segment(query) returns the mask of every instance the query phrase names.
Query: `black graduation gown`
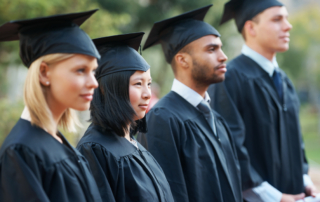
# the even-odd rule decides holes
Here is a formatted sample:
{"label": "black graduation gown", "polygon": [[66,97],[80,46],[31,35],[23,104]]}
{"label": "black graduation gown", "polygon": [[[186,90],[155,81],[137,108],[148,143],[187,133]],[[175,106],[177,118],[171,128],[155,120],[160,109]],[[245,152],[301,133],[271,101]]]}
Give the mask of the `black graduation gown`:
{"label": "black graduation gown", "polygon": [[147,114],[148,133],[144,134],[139,134],[139,140],[146,139],[147,148],[160,164],[164,171],[169,182],[175,201],[180,202],[238,202],[242,201],[242,197],[240,181],[240,172],[235,149],[233,142],[227,127],[222,119],[218,114],[214,113],[217,132],[219,139],[214,135],[203,114],[183,98],[175,92],[171,91],[156,104]]}
{"label": "black graduation gown", "polygon": [[101,196],[104,201],[111,198],[115,201],[120,202],[174,202],[169,184],[160,166],[153,157],[143,146],[138,143],[139,150],[123,137],[120,137],[109,129],[103,129],[98,126],[91,125],[87,130],[78,144],[77,148],[87,159],[91,167],[94,176],[98,185]]}
{"label": "black graduation gown", "polygon": [[294,194],[304,192],[303,175],[308,173],[308,165],[305,156],[299,120],[299,101],[297,95],[291,82],[282,70],[281,73],[283,84],[284,97],[282,101],[277,93],[273,82],[268,73],[261,68],[258,64],[245,55],[241,55],[229,62],[225,81],[220,84],[210,86],[208,91],[212,98],[212,106],[227,122],[234,138],[241,168],[242,186],[243,190],[255,187],[266,181],[283,193]]}
{"label": "black graduation gown", "polygon": [[5,140],[0,150],[0,201],[5,202],[96,202],[102,201],[96,184],[86,159],[68,143],[66,139],[60,134],[64,144],[62,144],[44,130],[31,124],[28,120],[20,119],[11,131]]}

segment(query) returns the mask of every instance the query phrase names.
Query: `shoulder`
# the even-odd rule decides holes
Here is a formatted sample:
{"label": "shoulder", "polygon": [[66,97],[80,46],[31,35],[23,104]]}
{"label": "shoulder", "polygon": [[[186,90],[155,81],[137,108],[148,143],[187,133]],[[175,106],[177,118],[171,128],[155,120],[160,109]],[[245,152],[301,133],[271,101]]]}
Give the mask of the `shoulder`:
{"label": "shoulder", "polygon": [[264,72],[260,66],[254,61],[250,58],[242,54],[240,54],[240,55],[233,59],[227,64],[227,68],[228,70],[226,73],[226,79],[231,78],[233,79],[239,77],[237,78],[242,78],[244,81],[248,79],[252,79],[260,76],[265,73]]}
{"label": "shoulder", "polygon": [[175,92],[171,91],[167,95],[160,99],[158,103],[147,113],[147,117],[148,123],[149,124],[151,120],[157,122],[157,120],[168,121],[173,121],[182,123],[188,120],[195,118],[198,114],[197,109]]}
{"label": "shoulder", "polygon": [[130,144],[124,137],[120,137],[110,130],[104,130],[98,127],[91,125],[87,130],[84,135],[78,143],[77,148],[80,152],[82,154],[86,156],[90,153],[111,158],[114,158],[118,160],[122,157],[130,155],[136,151],[137,149]]}
{"label": "shoulder", "polygon": [[82,143],[77,145],[76,149],[77,149],[79,153],[89,160],[89,158],[98,158],[98,159],[102,157],[105,158],[114,158],[116,159],[112,152],[109,151],[104,145],[94,141],[89,141],[91,142],[82,142]]}
{"label": "shoulder", "polygon": [[[52,137],[42,129],[36,126],[34,126],[28,121],[20,119],[13,128],[5,140],[1,148],[0,153],[0,157],[7,151],[17,150],[22,151],[22,150],[30,152],[30,153],[35,154],[41,159],[45,159],[48,155],[51,156],[55,154],[48,154],[50,149],[55,146],[51,144],[53,140],[54,141]],[[55,152],[54,148],[52,151]]]}
{"label": "shoulder", "polygon": [[29,147],[22,144],[15,143],[8,146],[3,150],[2,151],[0,158],[0,165],[5,159],[9,158],[11,162],[12,161],[19,161],[21,160],[26,161],[26,160],[39,163],[42,163],[42,159],[31,149]]}

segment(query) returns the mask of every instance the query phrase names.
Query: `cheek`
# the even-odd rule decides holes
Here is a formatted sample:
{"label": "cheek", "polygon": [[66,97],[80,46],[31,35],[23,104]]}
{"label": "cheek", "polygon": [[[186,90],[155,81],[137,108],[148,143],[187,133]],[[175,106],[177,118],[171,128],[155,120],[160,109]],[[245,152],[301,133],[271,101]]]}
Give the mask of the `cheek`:
{"label": "cheek", "polygon": [[83,80],[81,77],[73,76],[67,76],[61,77],[60,75],[59,79],[55,80],[56,81],[51,84],[52,92],[57,99],[60,100],[68,100],[72,101],[73,98],[78,97],[83,87]]}
{"label": "cheek", "polygon": [[140,99],[140,93],[139,89],[135,88],[137,87],[131,86],[129,87],[129,91],[130,103],[131,103],[133,107],[137,105],[139,103]]}
{"label": "cheek", "polygon": [[280,29],[279,26],[280,25],[274,24],[267,26],[262,29],[261,30],[259,34],[260,34],[260,39],[266,41],[264,42],[270,43],[274,42],[274,40],[278,39],[278,34]]}
{"label": "cheek", "polygon": [[213,73],[215,70],[214,66],[215,67],[220,63],[217,60],[217,55],[214,53],[210,53],[212,54],[207,54],[207,55],[202,61],[202,65],[204,69],[205,72],[207,72],[207,74]]}

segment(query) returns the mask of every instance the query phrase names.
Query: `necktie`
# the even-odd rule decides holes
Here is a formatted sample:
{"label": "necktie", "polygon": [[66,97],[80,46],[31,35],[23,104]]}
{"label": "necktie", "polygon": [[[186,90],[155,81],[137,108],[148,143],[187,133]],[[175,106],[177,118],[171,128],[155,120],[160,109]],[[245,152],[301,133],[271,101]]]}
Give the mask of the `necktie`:
{"label": "necktie", "polygon": [[204,114],[204,115],[206,119],[214,133],[214,135],[217,135],[216,130],[215,121],[214,123],[214,118],[213,114],[209,105],[210,104],[203,100],[198,104],[197,108]]}
{"label": "necktie", "polygon": [[282,80],[280,72],[276,70],[275,69],[272,77],[272,78],[278,94],[281,99],[283,98],[283,91]]}

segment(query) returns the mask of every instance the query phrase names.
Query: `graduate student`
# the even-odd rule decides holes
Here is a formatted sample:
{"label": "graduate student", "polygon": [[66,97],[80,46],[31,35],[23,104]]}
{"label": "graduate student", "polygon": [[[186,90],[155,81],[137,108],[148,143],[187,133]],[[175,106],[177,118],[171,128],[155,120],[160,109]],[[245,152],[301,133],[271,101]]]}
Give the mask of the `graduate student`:
{"label": "graduate student", "polygon": [[220,34],[210,25],[202,21],[211,5],[179,15],[172,18],[155,23],[144,46],[145,49],[160,43],[164,52],[166,60],[172,67],[175,77],[171,91],[159,101],[147,114],[148,131],[144,138],[140,136],[141,139],[146,139],[147,148],[160,164],[169,182],[175,201],[192,202],[238,202],[242,201],[240,181],[240,173],[235,148],[228,127],[221,117],[209,107],[210,98],[206,91],[210,84],[223,81],[226,68],[224,63],[227,59],[221,48]]}
{"label": "graduate student", "polygon": [[227,68],[226,78],[224,82],[210,87],[208,91],[213,99],[211,103],[213,108],[225,118],[230,128],[235,141],[241,169],[243,195],[245,200],[257,202],[262,201],[267,202],[294,201],[302,198],[306,195],[315,195],[317,191],[308,175],[308,164],[306,160],[299,119],[299,100],[292,83],[285,73],[279,67],[275,57],[277,52],[283,52],[289,49],[289,32],[292,27],[288,20],[288,13],[286,8],[281,2],[274,0],[244,0],[238,1],[232,0],[226,3],[221,23],[234,18],[238,30],[242,35],[245,41],[240,55],[229,62]]}
{"label": "graduate student", "polygon": [[73,129],[76,121],[73,110],[88,110],[93,92],[98,85],[93,73],[97,66],[97,60],[100,56],[88,35],[78,27],[97,10],[86,12],[52,16],[26,20],[10,21],[0,27],[0,41],[20,40],[20,56],[24,65],[29,68],[24,88],[24,100],[26,106],[20,118],[5,140],[0,150],[0,202],[25,202],[29,201],[54,202],[97,202],[101,201],[100,193],[85,158],[76,150],[72,147],[62,134],[57,129],[58,125],[63,126],[68,129]]}
{"label": "graduate student", "polygon": [[99,38],[93,40],[99,51],[102,58],[97,69],[96,76],[100,87],[95,90],[93,101],[90,108],[92,124],[91,124],[78,144],[77,148],[88,160],[99,188],[103,201],[132,202],[174,202],[169,185],[160,166],[149,152],[141,145],[137,142],[133,136],[137,131],[146,132],[146,122],[144,118],[150,100],[151,94],[150,88],[151,84],[150,67],[147,63],[137,51],[139,47],[144,33],[135,33]]}

